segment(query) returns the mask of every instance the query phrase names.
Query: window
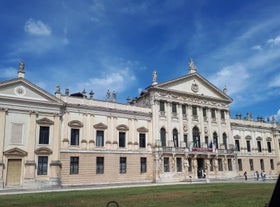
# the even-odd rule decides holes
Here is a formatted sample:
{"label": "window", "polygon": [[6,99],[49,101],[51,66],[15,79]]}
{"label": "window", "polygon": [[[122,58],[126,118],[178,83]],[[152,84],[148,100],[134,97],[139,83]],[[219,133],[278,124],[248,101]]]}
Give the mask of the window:
{"label": "window", "polygon": [[274,160],[272,159],[270,159],[270,164],[271,170],[274,170]]}
{"label": "window", "polygon": [[169,158],[168,157],[164,157],[164,172],[169,172],[170,170],[169,162]]}
{"label": "window", "polygon": [[188,135],[186,134],[184,134],[184,142],[186,143],[186,147],[188,147]]}
{"label": "window", "polygon": [[232,165],[232,159],[228,159],[228,171],[232,171],[233,170]]}
{"label": "window", "polygon": [[96,133],[96,146],[104,146],[104,131],[97,130]]}
{"label": "window", "polygon": [[141,148],[145,148],[146,146],[146,136],[145,138],[146,134],[142,133],[140,133],[139,136],[139,147]]}
{"label": "window", "polygon": [[246,141],[247,147],[247,152],[251,152],[250,140],[248,140]]}
{"label": "window", "polygon": [[261,141],[257,141],[258,152],[262,152]]}
{"label": "window", "polygon": [[79,145],[79,129],[76,129],[72,128],[71,131],[71,143],[69,144],[74,145]]}
{"label": "window", "polygon": [[239,140],[235,140],[235,149],[236,151],[240,151],[240,144]]}
{"label": "window", "polygon": [[70,157],[70,174],[78,174],[79,172],[79,157]]}
{"label": "window", "polygon": [[38,160],[37,175],[47,175],[48,167],[48,156],[40,156],[39,155]]}
{"label": "window", "polygon": [[196,106],[192,106],[192,114],[193,116],[197,116],[197,107]]}
{"label": "window", "polygon": [[192,159],[190,158],[188,158],[188,162],[189,164],[188,168],[188,172],[192,172]]}
{"label": "window", "polygon": [[225,111],[223,110],[221,110],[221,119],[224,120],[225,118]]}
{"label": "window", "polygon": [[125,132],[119,132],[119,147],[125,147]]}
{"label": "window", "polygon": [[249,159],[250,170],[253,171],[254,170],[253,159]]}
{"label": "window", "polygon": [[177,172],[182,172],[182,158],[176,158],[176,162]]}
{"label": "window", "polygon": [[209,140],[208,136],[205,136],[205,143],[208,147],[209,141]]}
{"label": "window", "polygon": [[147,161],[146,157],[141,157],[140,160],[140,172],[142,173],[146,173],[147,171]]}
{"label": "window", "polygon": [[238,167],[239,171],[242,171],[243,170],[242,163],[242,159],[238,159]]}
{"label": "window", "polygon": [[103,174],[104,172],[104,157],[96,157],[96,174]]}
{"label": "window", "polygon": [[120,173],[123,173],[121,174],[126,173],[126,157],[120,157]]}
{"label": "window", "polygon": [[265,171],[264,166],[264,160],[262,159],[260,159],[260,164],[262,172],[264,169]]}
{"label": "window", "polygon": [[223,171],[223,166],[222,159],[220,158],[218,158],[218,169],[219,171]]}
{"label": "window", "polygon": [[267,148],[269,153],[271,153],[272,152],[271,143],[272,142],[267,142]]}
{"label": "window", "polygon": [[216,132],[214,132],[213,135],[213,142],[216,148],[217,150],[218,148],[218,136]]}
{"label": "window", "polygon": [[161,146],[166,146],[166,130],[163,128],[162,127],[160,131],[161,139]]}
{"label": "window", "polygon": [[182,114],[185,115],[186,115],[186,105],[182,105]]}
{"label": "window", "polygon": [[205,108],[203,108],[203,117],[207,117],[207,109]]}
{"label": "window", "polygon": [[165,103],[162,101],[160,101],[160,111],[163,112],[165,111]]}
{"label": "window", "polygon": [[211,109],[211,118],[215,119],[216,117],[215,109]]}
{"label": "window", "polygon": [[177,113],[177,104],[173,102],[172,103],[172,113]]}
{"label": "window", "polygon": [[227,137],[226,133],[223,133],[223,144],[225,148],[226,150],[227,148]]}
{"label": "window", "polygon": [[174,147],[178,147],[178,133],[177,129],[173,129],[173,137]]}
{"label": "window", "polygon": [[50,127],[48,126],[40,126],[39,137],[39,144],[49,144],[49,131]]}

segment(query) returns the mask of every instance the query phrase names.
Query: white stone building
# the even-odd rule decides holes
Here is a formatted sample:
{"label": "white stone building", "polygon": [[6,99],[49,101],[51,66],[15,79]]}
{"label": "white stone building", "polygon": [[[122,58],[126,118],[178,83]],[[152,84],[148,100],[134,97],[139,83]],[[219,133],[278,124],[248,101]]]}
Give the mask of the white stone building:
{"label": "white stone building", "polygon": [[194,63],[190,61],[189,68],[184,76],[161,83],[157,83],[157,75],[154,71],[151,85],[137,98],[126,104],[117,103],[115,94],[108,91],[106,100],[96,100],[92,91],[88,94],[84,91],[80,93],[70,94],[68,88],[63,95],[58,85],[54,96],[24,78],[24,62],[20,64],[17,78],[0,82],[0,189],[9,187],[40,188],[55,186],[101,184],[111,183],[130,183],[184,181],[191,179],[213,179],[234,178],[243,175],[244,170],[248,172],[249,177],[256,171],[266,171],[268,176],[277,176],[279,172],[279,163],[280,129],[278,124],[273,121],[265,123],[262,119],[254,120],[249,115],[243,119],[240,115],[235,119],[230,118],[230,111],[229,106],[232,100],[226,93],[226,89],[221,91],[198,73]]}

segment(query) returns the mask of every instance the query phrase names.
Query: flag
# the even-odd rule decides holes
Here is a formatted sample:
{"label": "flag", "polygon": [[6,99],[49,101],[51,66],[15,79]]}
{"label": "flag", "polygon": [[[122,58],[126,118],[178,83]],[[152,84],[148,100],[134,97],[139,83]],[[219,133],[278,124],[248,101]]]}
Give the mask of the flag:
{"label": "flag", "polygon": [[209,148],[213,148],[213,144],[212,141],[211,141],[208,147]]}

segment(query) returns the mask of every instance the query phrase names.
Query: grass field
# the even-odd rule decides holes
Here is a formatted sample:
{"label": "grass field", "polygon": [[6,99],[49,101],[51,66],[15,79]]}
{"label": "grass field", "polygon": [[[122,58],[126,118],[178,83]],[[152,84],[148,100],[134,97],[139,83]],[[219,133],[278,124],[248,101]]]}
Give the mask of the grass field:
{"label": "grass field", "polygon": [[[178,185],[162,186],[140,187],[96,190],[62,192],[10,195],[0,195],[0,207],[14,207],[18,206],[31,207],[99,207],[106,207],[106,205],[109,201],[114,200],[118,202],[120,207],[264,207],[266,203],[268,203],[272,194],[275,184],[263,183],[256,184],[242,183],[222,183],[218,184],[212,184]],[[109,207],[115,207],[112,203]]]}

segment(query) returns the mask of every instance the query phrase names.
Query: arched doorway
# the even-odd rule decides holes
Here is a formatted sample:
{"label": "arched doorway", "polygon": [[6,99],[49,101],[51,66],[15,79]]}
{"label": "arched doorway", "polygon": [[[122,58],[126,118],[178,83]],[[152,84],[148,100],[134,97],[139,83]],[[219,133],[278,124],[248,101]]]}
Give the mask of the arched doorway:
{"label": "arched doorway", "polygon": [[200,140],[200,136],[199,129],[196,127],[194,127],[192,131],[193,133],[193,147],[200,148],[201,147]]}

